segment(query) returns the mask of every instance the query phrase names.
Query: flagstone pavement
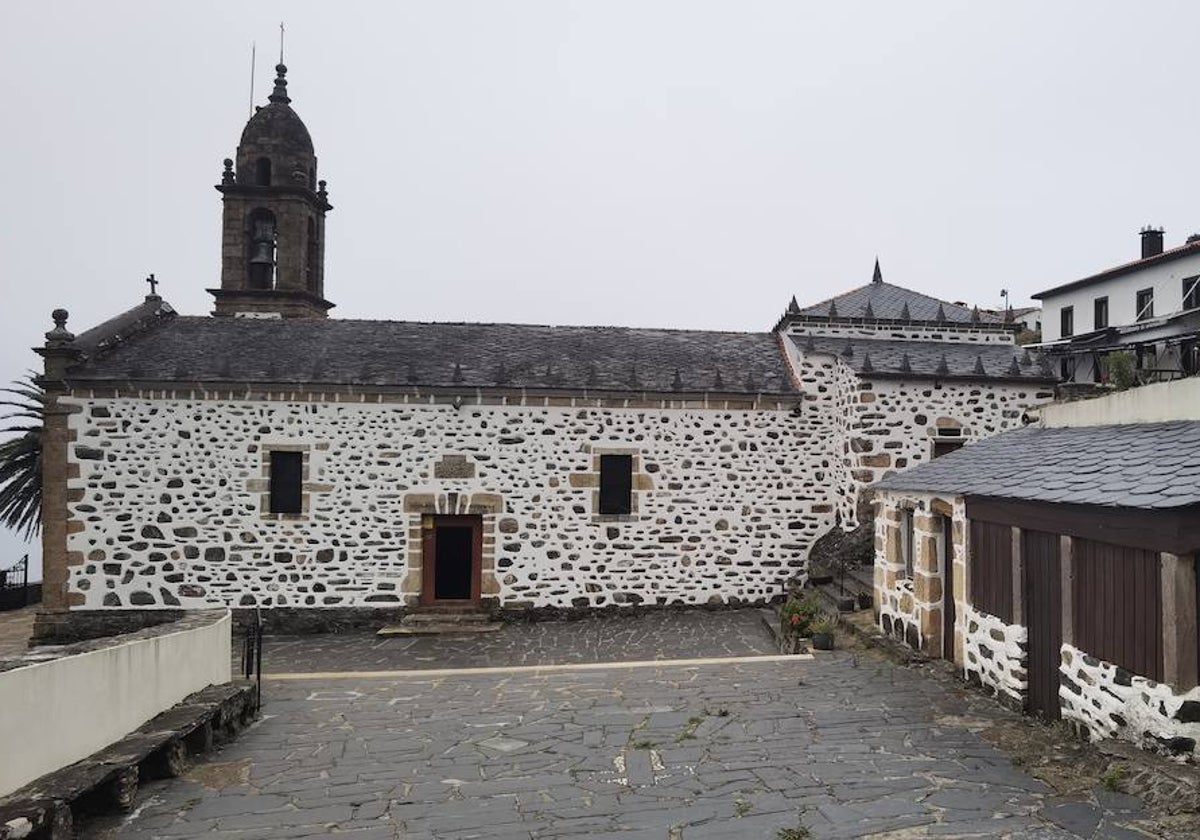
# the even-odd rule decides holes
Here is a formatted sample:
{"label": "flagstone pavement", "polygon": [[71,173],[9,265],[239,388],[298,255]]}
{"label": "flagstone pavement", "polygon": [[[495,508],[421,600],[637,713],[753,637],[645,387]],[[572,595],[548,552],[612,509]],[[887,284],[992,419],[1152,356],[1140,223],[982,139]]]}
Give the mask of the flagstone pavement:
{"label": "flagstone pavement", "polygon": [[[704,838],[838,838],[990,837],[1042,839],[1157,837],[1137,827],[1145,814],[1135,798],[1099,789],[1081,797],[1061,798],[979,735],[992,721],[1013,715],[978,694],[923,677],[869,652],[838,651],[779,661],[753,657],[773,652],[755,611],[661,615],[609,627],[577,622],[514,626],[487,640],[375,639],[366,635],[267,641],[267,677],[263,720],[179,779],[144,785],[132,814],[89,824],[84,835],[99,838],[411,838],[424,840],[594,838],[689,840]],[[597,640],[623,638],[639,659],[727,656],[712,664],[613,663],[589,668],[583,660],[605,659]],[[440,646],[444,668],[487,664],[488,671],[432,671]],[[566,657],[573,633],[590,656]],[[653,638],[675,640],[646,656]],[[485,658],[471,653],[475,644],[491,646]]]}

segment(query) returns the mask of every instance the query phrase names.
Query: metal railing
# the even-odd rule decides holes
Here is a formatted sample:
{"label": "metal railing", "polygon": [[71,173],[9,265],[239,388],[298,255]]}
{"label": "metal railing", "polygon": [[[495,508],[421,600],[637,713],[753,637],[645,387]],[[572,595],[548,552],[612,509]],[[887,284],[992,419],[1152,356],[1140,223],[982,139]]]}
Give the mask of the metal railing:
{"label": "metal railing", "polygon": [[15,609],[27,606],[30,602],[30,590],[28,578],[29,572],[29,556],[26,555],[9,567],[0,570],[0,610]]}
{"label": "metal railing", "polygon": [[256,607],[253,620],[245,625],[242,652],[242,673],[245,679],[255,681],[256,685],[254,703],[256,712],[261,707],[262,701],[261,687],[262,683],[263,629],[261,610]]}

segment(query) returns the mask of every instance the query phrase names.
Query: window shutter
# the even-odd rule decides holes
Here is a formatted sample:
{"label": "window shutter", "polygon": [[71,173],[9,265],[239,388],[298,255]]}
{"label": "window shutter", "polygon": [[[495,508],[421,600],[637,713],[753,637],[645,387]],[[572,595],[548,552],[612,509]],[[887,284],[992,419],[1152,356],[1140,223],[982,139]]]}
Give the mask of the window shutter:
{"label": "window shutter", "polygon": [[601,455],[600,468],[600,513],[614,515],[628,514],[632,512],[632,455]]}
{"label": "window shutter", "polygon": [[272,451],[270,455],[270,513],[302,513],[303,456],[302,452]]}

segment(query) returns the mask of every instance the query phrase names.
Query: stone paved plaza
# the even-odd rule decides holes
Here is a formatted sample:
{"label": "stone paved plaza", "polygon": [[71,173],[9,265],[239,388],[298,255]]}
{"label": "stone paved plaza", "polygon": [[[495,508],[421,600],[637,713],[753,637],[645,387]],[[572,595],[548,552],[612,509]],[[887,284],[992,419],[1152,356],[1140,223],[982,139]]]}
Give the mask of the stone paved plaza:
{"label": "stone paved plaza", "polygon": [[[390,676],[292,674],[266,681],[264,719],[181,779],[145,785],[132,815],[90,825],[86,836],[108,838],[452,838],[653,838],[657,840],[962,837],[1056,838],[1157,836],[1132,828],[1143,815],[1136,799],[1102,791],[1062,800],[980,736],[981,730],[1012,715],[981,696],[891,664],[874,654],[842,651],[780,661],[750,658],[738,642],[729,646],[741,656],[718,664],[557,667],[449,674],[436,671]],[[423,657],[444,644],[450,665],[471,641],[394,639],[356,655],[346,644],[374,645],[368,636],[310,639],[316,654],[305,664],[300,641],[273,644],[269,670],[279,671],[284,650],[289,671],[326,671],[336,650],[345,665],[388,663],[399,670],[410,666],[399,645],[417,644]],[[530,664],[548,637],[558,646],[586,624],[575,622],[507,628],[496,640],[492,665]],[[695,635],[668,648],[669,653],[712,653],[723,627],[753,628],[757,612],[695,614],[694,625]],[[591,627],[584,644],[628,630]],[[642,639],[655,636],[656,619],[643,618]],[[763,632],[757,653],[771,649]]]}

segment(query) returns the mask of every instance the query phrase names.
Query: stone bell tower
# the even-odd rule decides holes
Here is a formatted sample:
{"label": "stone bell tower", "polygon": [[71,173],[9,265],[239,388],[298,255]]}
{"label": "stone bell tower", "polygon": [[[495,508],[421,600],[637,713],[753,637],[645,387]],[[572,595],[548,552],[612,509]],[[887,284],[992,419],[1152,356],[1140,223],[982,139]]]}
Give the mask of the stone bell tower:
{"label": "stone bell tower", "polygon": [[243,130],[234,161],[226,158],[221,183],[216,187],[223,200],[222,268],[220,288],[208,290],[215,297],[215,316],[306,318],[324,317],[333,304],[324,298],[324,256],[325,214],[331,210],[324,180],[317,181],[317,161],[309,131],[293,109],[287,92],[286,67],[279,63],[273,91],[266,106],[257,107]]}

